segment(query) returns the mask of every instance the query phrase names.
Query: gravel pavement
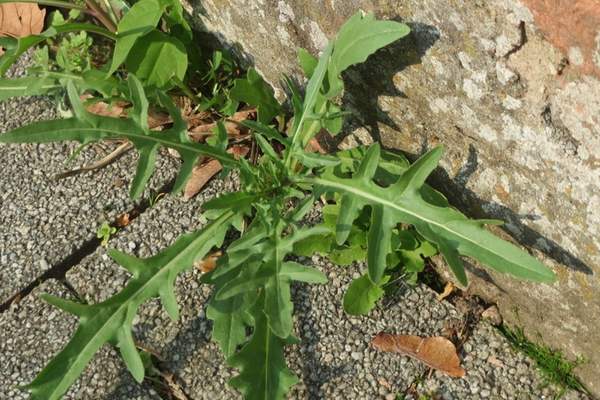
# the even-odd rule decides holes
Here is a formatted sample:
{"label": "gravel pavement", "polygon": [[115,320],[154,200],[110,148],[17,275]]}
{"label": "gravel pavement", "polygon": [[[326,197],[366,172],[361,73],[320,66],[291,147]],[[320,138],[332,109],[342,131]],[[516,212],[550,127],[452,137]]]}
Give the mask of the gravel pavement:
{"label": "gravel pavement", "polygon": [[[0,388],[0,399],[20,400],[30,397],[24,392],[20,391],[17,386],[28,384],[45,365],[67,342],[76,329],[76,319],[39,299],[39,293],[46,293],[70,299],[72,297],[62,284],[50,280],[41,285],[19,303],[15,303],[6,311],[0,314]],[[123,399],[156,400],[160,398],[145,384],[139,386],[127,372],[117,351],[105,346],[97,355],[81,377],[70,389],[65,398],[70,400],[97,399]]]}
{"label": "gravel pavement", "polygon": [[[0,304],[48,269],[57,264],[81,247],[87,241],[95,238],[97,229],[106,221],[111,221],[118,215],[132,208],[134,204],[129,198],[128,187],[135,170],[137,154],[132,150],[112,164],[97,171],[84,173],[56,181],[52,178],[57,174],[83,165],[87,165],[103,157],[115,148],[117,144],[97,144],[86,147],[72,164],[65,165],[65,161],[78,148],[78,143],[57,143],[53,144],[0,144],[0,239]],[[43,98],[20,98],[0,103],[0,134],[17,127],[39,120],[56,118],[53,104]],[[145,192],[146,197],[175,177],[179,161],[167,155],[158,158],[156,173]]]}

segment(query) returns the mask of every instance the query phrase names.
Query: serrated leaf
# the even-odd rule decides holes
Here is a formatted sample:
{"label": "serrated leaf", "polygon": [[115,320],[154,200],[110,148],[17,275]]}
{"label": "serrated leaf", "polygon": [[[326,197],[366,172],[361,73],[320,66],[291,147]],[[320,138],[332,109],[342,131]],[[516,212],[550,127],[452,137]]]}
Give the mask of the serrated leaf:
{"label": "serrated leaf", "polygon": [[[156,146],[164,146],[176,150],[181,156],[183,164],[173,190],[179,192],[190,175],[198,157],[205,155],[218,159],[221,163],[230,165],[235,162],[234,158],[227,153],[206,145],[191,142],[187,136],[187,128],[179,112],[173,105],[168,97],[163,96],[162,101],[167,105],[174,123],[172,128],[162,132],[152,131],[146,131],[132,119],[113,118],[91,114],[79,107],[76,109],[81,118],[37,122],[27,126],[15,129],[0,136],[0,143],[43,143],[72,140],[86,143],[103,139],[126,139],[133,143],[140,153],[141,164],[138,168],[138,176],[131,188],[132,195],[139,195],[142,191],[142,185],[151,173],[154,167],[151,163]],[[69,90],[71,103],[76,106],[80,101],[74,90]]]}
{"label": "serrated leaf", "polygon": [[138,38],[142,37],[152,31],[157,25],[161,17],[164,10],[163,4],[157,0],[141,0],[134,4],[128,12],[123,17],[120,21],[117,27],[117,38],[110,68],[107,75],[113,74],[128,57]]}
{"label": "serrated leaf", "polygon": [[177,39],[155,30],[144,36],[143,40],[138,40],[131,49],[126,61],[127,70],[134,74],[148,86],[153,86],[159,88],[168,88],[171,84],[171,80],[175,78],[180,81],[184,79],[188,64],[187,52],[184,45]]}
{"label": "serrated leaf", "polygon": [[115,343],[120,349],[127,366],[138,381],[142,381],[144,372],[143,364],[136,350],[131,334],[132,323],[137,309],[141,304],[149,299],[160,295],[161,290],[173,291],[174,282],[178,274],[192,267],[195,261],[202,258],[215,246],[221,245],[228,227],[227,222],[234,213],[225,214],[202,230],[181,237],[171,246],[156,256],[142,260],[114,251],[110,253],[115,259],[134,274],[124,289],[114,296],[100,303],[85,306],[75,305],[49,297],[45,297],[49,302],[79,317],[79,325],[73,337],[61,352],[53,358],[31,383],[26,386],[34,400],[52,400],[59,399],[82,372],[98,350],[107,342]]}
{"label": "serrated leaf", "polygon": [[[372,282],[368,275],[364,275],[359,278],[353,280],[344,295],[343,302],[344,311],[352,315],[364,315],[369,313],[375,306],[378,300],[384,295],[385,291],[380,286]],[[388,277],[385,277],[381,283],[387,282]]]}
{"label": "serrated leaf", "polygon": [[241,392],[246,400],[282,400],[291,387],[298,382],[298,378],[287,368],[283,350],[284,345],[293,342],[291,338],[280,338],[271,331],[269,323],[260,305],[265,303],[262,295],[258,302],[259,306],[255,308],[252,314],[254,318],[254,331],[250,340],[240,351],[229,359],[229,364],[233,367],[240,369],[239,375],[230,380],[230,384]]}
{"label": "serrated leaf", "polygon": [[207,318],[213,321],[212,338],[218,343],[221,350],[227,359],[237,351],[237,347],[246,341],[246,325],[244,321],[244,312],[243,308],[244,296],[237,296],[221,301],[217,306],[214,300],[207,308]]}
{"label": "serrated leaf", "polygon": [[[360,172],[370,168],[364,164],[370,161],[367,154],[356,177],[351,179],[339,177],[330,173],[309,181],[320,187],[324,191],[342,192],[352,203],[350,209],[368,205],[383,207],[394,222],[413,225],[421,235],[439,247],[445,245],[446,254],[450,257],[454,257],[454,251],[462,255],[471,256],[499,272],[508,273],[519,278],[542,282],[552,282],[556,279],[553,272],[536,259],[517,247],[497,237],[485,229],[480,222],[468,220],[463,214],[450,207],[437,207],[424,200],[420,190],[424,184],[425,180],[437,165],[442,153],[442,147],[437,147],[422,157],[409,167],[396,183],[386,188],[380,186],[371,180],[364,180]],[[462,273],[454,258],[451,259],[460,279]],[[352,221],[345,220],[341,229],[347,229],[345,225]]]}
{"label": "serrated leaf", "polygon": [[244,79],[236,79],[233,87],[229,93],[231,98],[248,104],[257,107],[258,111],[257,121],[267,125],[280,111],[280,106],[273,94],[273,90],[254,69],[251,68]]}

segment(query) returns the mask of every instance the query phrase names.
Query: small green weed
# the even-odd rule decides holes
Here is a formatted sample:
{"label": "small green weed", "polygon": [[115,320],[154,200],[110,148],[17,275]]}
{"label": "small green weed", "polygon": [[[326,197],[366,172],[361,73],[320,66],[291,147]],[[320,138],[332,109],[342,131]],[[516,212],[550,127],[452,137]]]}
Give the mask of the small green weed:
{"label": "small green weed", "polygon": [[575,375],[574,370],[578,365],[582,364],[584,361],[581,357],[574,361],[570,361],[560,352],[542,344],[537,344],[532,342],[526,337],[522,328],[518,327],[512,328],[502,325],[499,329],[502,334],[506,337],[514,348],[522,352],[535,361],[538,368],[548,383],[555,385],[559,388],[559,392],[555,398],[560,398],[569,389],[575,390],[587,393],[587,390]]}
{"label": "small green weed", "polygon": [[118,230],[116,228],[111,226],[108,222],[104,222],[98,229],[96,233],[98,239],[101,239],[101,245],[105,247],[106,247],[111,236],[115,234]]}

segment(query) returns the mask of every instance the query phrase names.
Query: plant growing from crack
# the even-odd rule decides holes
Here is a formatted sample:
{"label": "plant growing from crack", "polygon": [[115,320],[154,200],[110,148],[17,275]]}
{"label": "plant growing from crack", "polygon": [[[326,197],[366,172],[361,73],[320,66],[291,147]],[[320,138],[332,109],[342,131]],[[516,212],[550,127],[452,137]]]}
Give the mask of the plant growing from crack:
{"label": "plant growing from crack", "polygon": [[96,233],[97,238],[102,240],[101,241],[101,245],[103,246],[107,246],[111,236],[115,234],[117,231],[116,227],[111,226],[108,222],[104,222],[98,229]]}
{"label": "plant growing from crack", "polygon": [[[253,69],[244,79],[239,79],[226,91],[235,102],[245,102],[258,108],[257,120],[240,123],[250,130],[263,155],[254,162],[227,154],[228,137],[223,123],[218,123],[213,141],[202,145],[188,139],[186,124],[169,93],[174,88],[186,88],[184,80],[188,63],[184,42],[176,37],[179,27],[186,30],[178,1],[141,0],[120,20],[116,36],[108,31],[101,33],[116,40],[114,55],[103,71],[59,78],[49,73],[43,76],[53,85],[66,86],[74,117],[67,119],[35,123],[0,135],[0,142],[11,143],[75,140],[84,143],[106,139],[128,139],[140,153],[137,170],[131,185],[131,196],[139,197],[152,174],[158,149],[164,146],[179,152],[183,163],[172,191],[180,192],[200,156],[218,159],[227,171],[239,171],[241,191],[223,194],[205,204],[206,227],[181,237],[157,256],[141,259],[111,249],[110,256],[133,275],[122,291],[101,303],[85,305],[44,294],[44,300],[80,318],[74,336],[27,387],[34,399],[59,399],[73,384],[98,350],[107,342],[116,345],[133,377],[140,382],[144,377],[144,364],[134,344],[131,327],[139,305],[157,296],[172,319],[179,317],[173,286],[178,274],[191,268],[213,251],[224,246],[226,233],[236,230],[239,237],[226,245],[215,269],[203,275],[202,280],[215,288],[206,313],[213,322],[213,339],[217,341],[229,365],[238,369],[239,374],[229,382],[249,399],[281,399],[299,379],[285,366],[284,346],[295,343],[290,286],[293,281],[326,284],[328,278],[318,270],[292,261],[290,255],[320,253],[346,263],[367,258],[367,271],[351,284],[343,300],[345,310],[356,315],[367,313],[382,295],[386,284],[400,269],[409,274],[422,270],[423,258],[440,251],[459,281],[466,284],[467,279],[460,255],[470,256],[496,270],[519,278],[542,282],[554,281],[554,274],[533,257],[490,233],[484,226],[499,221],[471,220],[450,206],[444,197],[424,182],[442,157],[442,147],[434,148],[410,165],[404,157],[382,150],[379,144],[326,156],[305,150],[318,131],[325,129],[334,134],[339,133],[344,112],[334,103],[343,90],[342,71],[366,60],[369,55],[409,33],[407,25],[391,21],[378,21],[370,14],[357,13],[346,22],[318,59],[301,49],[299,56],[302,68],[309,79],[303,96],[291,80],[287,80],[294,117],[284,133],[270,123],[282,112],[269,87]],[[105,99],[120,98],[132,103],[126,119],[90,114],[79,96],[85,91]],[[172,126],[160,132],[150,130],[147,120],[149,104],[168,111]],[[323,224],[305,227],[304,217],[321,197],[326,199]],[[113,74],[124,61],[128,72],[126,81]],[[9,54],[8,62],[24,49],[21,38]],[[161,17],[168,29],[166,33],[155,29]],[[150,68],[160,60],[170,60],[166,67]],[[28,86],[29,94],[39,93],[43,86]],[[59,27],[42,34],[43,39],[58,33]],[[7,61],[2,57],[0,65],[5,71]]]}

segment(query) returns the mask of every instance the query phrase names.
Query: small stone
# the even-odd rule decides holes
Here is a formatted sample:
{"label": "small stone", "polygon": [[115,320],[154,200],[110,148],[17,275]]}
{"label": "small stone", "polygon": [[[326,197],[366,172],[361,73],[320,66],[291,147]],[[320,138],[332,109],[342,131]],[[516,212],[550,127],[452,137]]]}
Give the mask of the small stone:
{"label": "small stone", "polygon": [[497,326],[501,325],[503,321],[502,317],[496,305],[493,305],[484,310],[481,315],[483,319],[488,321],[491,325]]}

